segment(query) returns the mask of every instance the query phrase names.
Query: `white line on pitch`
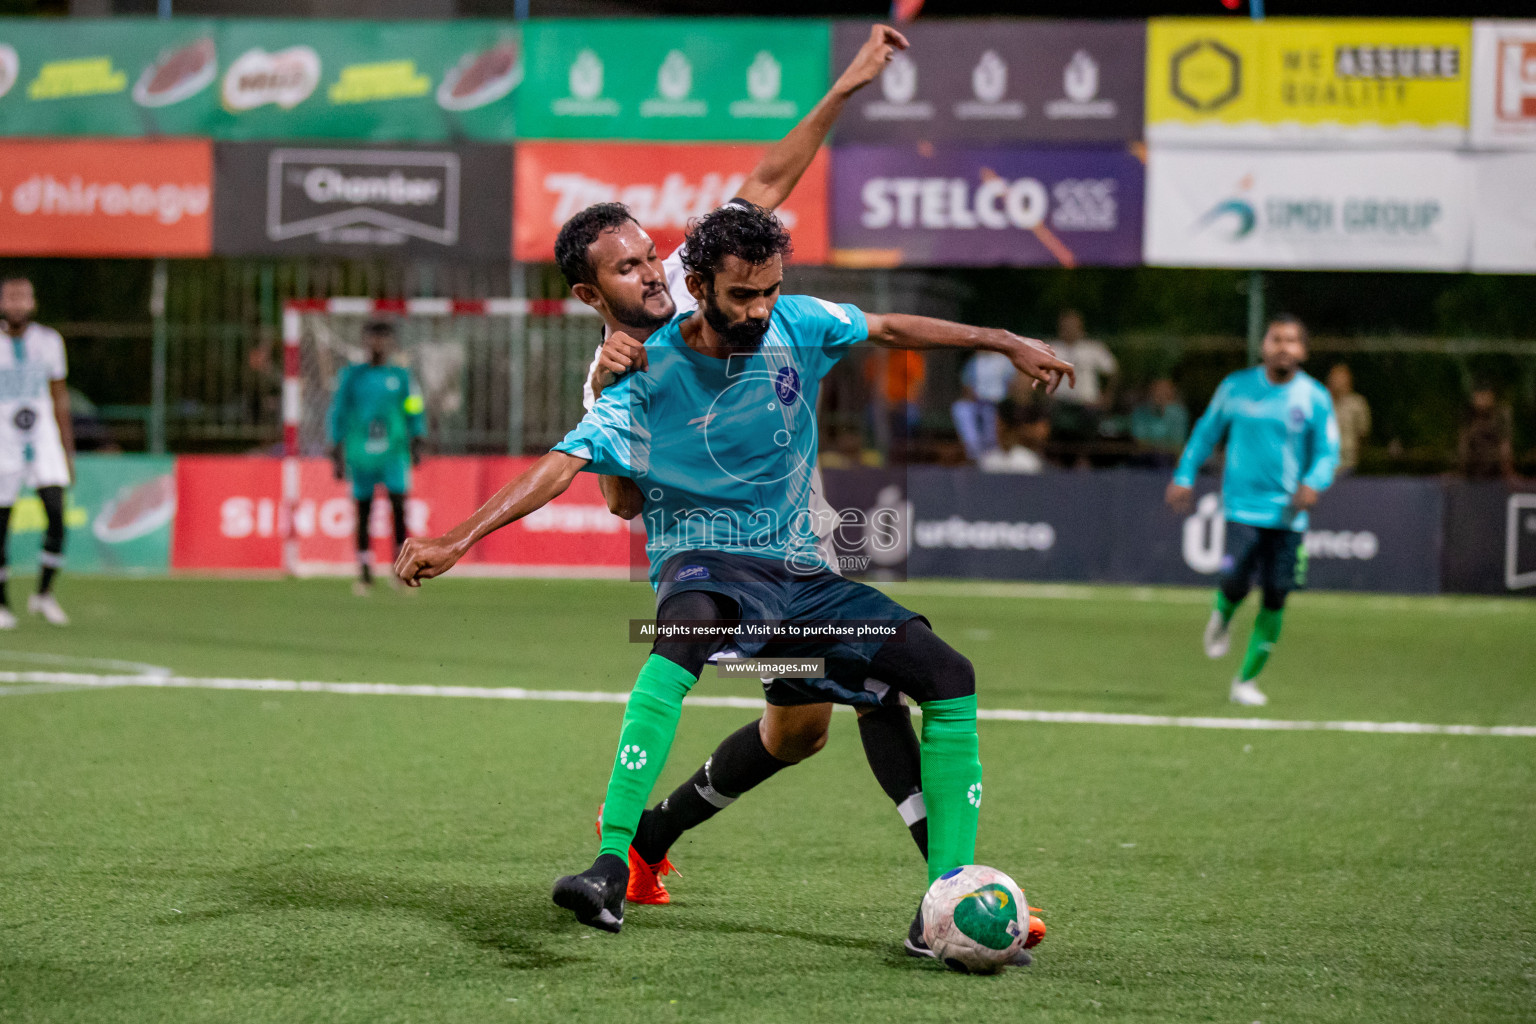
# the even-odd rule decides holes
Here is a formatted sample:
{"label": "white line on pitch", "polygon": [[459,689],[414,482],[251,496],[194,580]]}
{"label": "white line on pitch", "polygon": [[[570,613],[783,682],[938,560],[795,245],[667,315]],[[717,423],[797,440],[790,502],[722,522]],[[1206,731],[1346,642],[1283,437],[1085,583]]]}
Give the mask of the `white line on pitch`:
{"label": "white line on pitch", "polygon": [[[495,688],[208,677],[108,675],[55,672],[0,672],[0,683],[89,688],[140,687],[393,696],[441,697],[558,702],[624,704],[628,693],[604,691],[532,690],[513,687]],[[1514,737],[1536,737],[1536,726],[1485,726],[1400,722],[1283,720],[1250,718],[1190,717],[1089,712],[1000,709],[980,709],[977,717],[983,720],[1070,724],[1117,725],[1262,731],[1326,731],[1387,734],[1417,734]],[[721,696],[690,696],[684,700],[690,706],[758,710],[765,706],[761,699]],[[0,689],[0,695],[39,691]]]}

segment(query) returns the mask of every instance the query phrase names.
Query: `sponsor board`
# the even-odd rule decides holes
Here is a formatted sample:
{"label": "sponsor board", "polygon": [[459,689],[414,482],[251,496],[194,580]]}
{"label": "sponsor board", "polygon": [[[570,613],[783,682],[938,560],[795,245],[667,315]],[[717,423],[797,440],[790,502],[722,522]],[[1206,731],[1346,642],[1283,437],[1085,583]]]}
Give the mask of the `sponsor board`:
{"label": "sponsor board", "polygon": [[777,140],[819,101],[827,86],[829,28],[825,23],[772,20],[685,19],[606,21],[583,19],[532,22],[525,31],[529,73],[516,102],[522,137],[687,140]]}
{"label": "sponsor board", "polygon": [[1482,148],[1536,148],[1536,21],[1477,20],[1473,24],[1471,135],[1473,145]]}
{"label": "sponsor board", "polygon": [[1471,157],[1475,176],[1475,209],[1472,236],[1471,267],[1474,271],[1494,273],[1536,273],[1536,152],[1476,153]]}
{"label": "sponsor board", "polygon": [[[1133,470],[1024,476],[990,475],[968,470],[913,468],[909,474],[913,511],[909,565],[911,575],[1057,581],[1200,585],[1212,583],[1221,565],[1225,542],[1225,522],[1214,480],[1201,480],[1196,509],[1188,518],[1175,515],[1162,503],[1166,474]],[[1341,481],[1323,496],[1305,540],[1309,558],[1309,585],[1324,588],[1429,593],[1439,590],[1440,484],[1434,480],[1352,478]]]}
{"label": "sponsor board", "polygon": [[[681,244],[687,223],[731,199],[762,156],[764,147],[716,145],[534,142],[518,145],[515,170],[518,211],[513,227],[513,256],[517,260],[550,261],[558,229],[569,217],[595,202],[623,201],[656,242],[659,253],[666,257]],[[825,149],[817,155],[788,200],[776,212],[793,234],[795,262],[825,263],[828,237],[827,206],[828,155]]]}
{"label": "sponsor board", "polygon": [[1149,265],[1265,268],[1466,269],[1471,251],[1473,211],[1472,164],[1465,154],[1397,151],[1285,153],[1227,150],[1184,150],[1153,146],[1149,154],[1145,259]]}
{"label": "sponsor board", "polygon": [[[1141,139],[1145,22],[1131,21],[958,20],[915,23],[901,27],[912,48],[896,54],[879,79],[854,96],[837,126],[839,144],[858,143],[877,145],[924,142],[994,143],[1003,142],[1117,142]],[[833,31],[833,69],[846,67],[870,33],[867,22],[838,22]]]}
{"label": "sponsor board", "polygon": [[1444,590],[1455,592],[1536,595],[1536,487],[1494,481],[1452,481],[1445,484],[1445,534],[1442,566]]}
{"label": "sponsor board", "polygon": [[450,254],[489,259],[506,258],[510,217],[511,154],[509,148],[492,146],[328,148],[273,147],[260,144],[220,144],[214,147],[219,186],[214,222],[214,250],[223,254],[356,253]]}
{"label": "sponsor board", "polygon": [[317,137],[388,140],[511,139],[514,125],[512,94],[524,75],[519,29],[512,23],[468,20],[392,22],[303,20],[79,19],[57,22],[0,20],[0,133],[11,135],[199,135],[222,139],[298,138]]}
{"label": "sponsor board", "polygon": [[[281,500],[281,460],[267,457],[191,456],[177,459],[176,476],[180,502],[172,549],[172,567],[181,570],[281,570],[286,511]],[[616,575],[627,565],[629,525],[608,513],[594,476],[580,476],[565,494],[535,515],[501,530],[471,551],[462,564],[485,571]],[[426,459],[413,473],[412,496],[407,506],[408,527],[413,536],[441,532],[467,516],[488,497],[535,460],[463,457]],[[356,506],[348,484],[334,480],[328,459],[305,459],[301,467],[301,500],[291,519],[301,562],[320,571],[350,572],[355,564]],[[393,537],[387,502],[375,500],[369,526],[374,562],[381,567],[392,562]]]}
{"label": "sponsor board", "polygon": [[1471,70],[1471,22],[1451,19],[1242,19],[1154,18],[1149,22],[1146,67],[1147,139],[1158,144],[1231,145],[1393,145],[1457,147],[1467,140]]}
{"label": "sponsor board", "polygon": [[[178,508],[173,459],[165,456],[79,454],[75,460],[75,483],[66,491],[66,569],[72,573],[111,575],[159,575],[168,571],[171,528]],[[8,560],[12,574],[33,570],[46,528],[46,515],[39,497],[26,490],[12,508],[9,521]]]}
{"label": "sponsor board", "polygon": [[0,141],[0,254],[97,257],[202,256],[210,253],[212,229],[212,156],[210,143],[199,141]]}
{"label": "sponsor board", "polygon": [[1127,149],[945,149],[854,146],[833,151],[833,260],[848,265],[1137,265],[1141,260],[1143,164]]}

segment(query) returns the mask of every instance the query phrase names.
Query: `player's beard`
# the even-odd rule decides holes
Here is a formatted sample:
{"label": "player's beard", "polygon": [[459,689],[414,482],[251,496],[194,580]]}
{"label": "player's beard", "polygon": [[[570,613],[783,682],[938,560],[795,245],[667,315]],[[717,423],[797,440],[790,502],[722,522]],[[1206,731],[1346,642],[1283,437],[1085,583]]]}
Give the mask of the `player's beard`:
{"label": "player's beard", "polygon": [[675,313],[675,305],[668,303],[672,307],[667,313],[653,313],[645,307],[644,300],[632,305],[614,301],[610,296],[608,302],[609,310],[615,321],[625,328],[637,331],[653,332],[669,323]]}
{"label": "player's beard", "polygon": [[715,305],[711,296],[701,304],[701,312],[706,322],[721,338],[729,350],[746,353],[755,352],[760,347],[769,327],[769,320],[749,318],[735,322],[729,321],[721,310]]}
{"label": "player's beard", "polygon": [[3,322],[7,334],[14,336],[18,336],[23,332],[31,322],[30,317],[17,321],[13,321],[9,316],[0,316],[0,322]]}

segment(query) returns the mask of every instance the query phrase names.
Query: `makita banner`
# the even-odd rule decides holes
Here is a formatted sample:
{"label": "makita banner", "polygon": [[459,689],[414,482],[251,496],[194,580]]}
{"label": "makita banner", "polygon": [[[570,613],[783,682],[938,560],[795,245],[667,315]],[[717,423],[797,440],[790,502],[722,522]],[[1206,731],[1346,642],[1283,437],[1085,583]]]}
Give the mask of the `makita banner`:
{"label": "makita banner", "polygon": [[[911,508],[909,575],[1059,581],[1202,585],[1213,581],[1221,568],[1226,527],[1214,477],[1200,481],[1195,512],[1183,518],[1163,504],[1166,473],[1135,471],[1018,476],[932,468],[914,468],[908,473]],[[1308,584],[1317,588],[1427,593],[1439,590],[1441,499],[1439,483],[1435,480],[1347,478],[1325,493],[1307,533]]]}
{"label": "makita banner", "polygon": [[833,262],[857,266],[932,265],[1133,266],[1141,262],[1143,213],[1143,164],[1127,148],[1069,149],[886,147],[852,146],[833,151]]}
{"label": "makita banner", "polygon": [[[535,142],[518,145],[516,157],[517,214],[513,232],[513,255],[518,261],[552,261],[554,241],[565,220],[593,203],[622,201],[652,237],[664,258],[681,244],[687,224],[731,199],[761,158],[766,147],[733,145],[586,143]],[[827,191],[828,161],[825,149],[817,155],[786,202],[776,212],[793,235],[795,262],[824,263],[827,255]]]}
{"label": "makita banner", "polygon": [[1464,270],[1470,261],[1474,202],[1472,157],[1466,154],[1430,151],[1363,151],[1279,152],[1260,150],[1184,150],[1155,146],[1150,150],[1147,177],[1146,261],[1149,265],[1259,268]]}
{"label": "makita banner", "polygon": [[[957,20],[922,22],[901,26],[913,46],[896,54],[879,79],[854,97],[837,125],[838,143],[873,143],[1124,142],[1141,139],[1145,22],[1136,21]],[[833,29],[833,68],[843,68],[870,34],[868,22],[840,22]]]}
{"label": "makita banner", "polygon": [[389,254],[451,256],[481,259],[506,259],[511,221],[511,149],[499,146],[328,148],[278,147],[260,144],[219,144],[214,148],[217,179],[214,225],[215,252],[234,255]]}

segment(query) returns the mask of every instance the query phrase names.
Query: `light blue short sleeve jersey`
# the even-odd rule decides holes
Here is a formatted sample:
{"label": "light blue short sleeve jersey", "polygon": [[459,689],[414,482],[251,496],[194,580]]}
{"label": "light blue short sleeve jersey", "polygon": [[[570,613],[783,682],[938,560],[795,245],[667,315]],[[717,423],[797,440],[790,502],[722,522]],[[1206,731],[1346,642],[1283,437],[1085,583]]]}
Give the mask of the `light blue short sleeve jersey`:
{"label": "light blue short sleeve jersey", "polygon": [[631,477],[642,491],[651,581],[656,584],[662,563],[680,551],[706,549],[784,560],[794,568],[807,572],[823,564],[816,550],[817,531],[808,508],[818,445],[816,410],[821,380],[852,346],[868,336],[867,320],[859,309],[806,296],[786,295],[777,300],[763,344],[755,353],[722,359],[702,355],[685,344],[680,327],[690,314],[682,314],[647,340],[648,370],[628,374],[606,389],[580,423],[553,449],[588,460],[586,472]]}
{"label": "light blue short sleeve jersey", "polygon": [[1322,492],[1332,483],[1339,456],[1339,431],[1330,394],[1318,380],[1300,371],[1285,385],[1271,383],[1263,366],[1235,372],[1224,379],[1194,429],[1174,475],[1174,483],[1192,487],[1199,469],[1225,436],[1226,451],[1222,493],[1225,517],[1251,526],[1305,531],[1309,516],[1291,508],[1292,497],[1301,484]]}

